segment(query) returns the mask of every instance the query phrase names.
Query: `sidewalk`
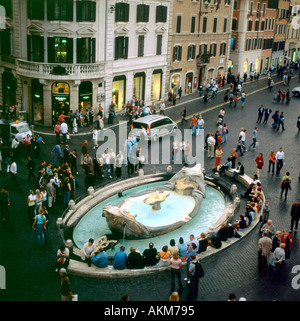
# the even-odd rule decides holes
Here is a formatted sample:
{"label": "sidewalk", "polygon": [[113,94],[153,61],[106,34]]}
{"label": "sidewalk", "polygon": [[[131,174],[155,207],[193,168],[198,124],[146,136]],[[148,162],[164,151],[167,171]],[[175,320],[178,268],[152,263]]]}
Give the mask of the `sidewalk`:
{"label": "sidewalk", "polygon": [[[198,92],[194,92],[194,93],[182,96],[181,99],[176,99],[176,105],[168,106],[166,105],[165,111],[171,110],[177,107],[190,102],[197,100],[203,99],[203,95],[200,97]],[[34,133],[38,133],[42,135],[55,135],[53,131],[53,126],[43,126],[38,124],[34,124]],[[96,122],[92,123],[94,124],[90,124],[86,127],[78,127],[78,134],[72,134],[70,135],[82,136],[91,134],[94,126],[96,126]],[[106,118],[104,123],[105,125],[104,129],[116,127],[120,121],[123,122],[123,121],[128,122],[128,116],[124,116],[117,113],[117,118],[113,124],[108,124]],[[210,102],[215,101],[217,105],[217,99],[219,98],[219,94],[225,91],[230,88],[228,83],[223,88],[221,86],[215,99],[210,99]],[[249,85],[254,85],[255,81],[248,80],[242,87],[247,86],[249,89]],[[263,80],[267,79],[267,75],[265,75],[260,77],[260,79],[257,85],[260,84]],[[277,76],[273,72],[272,76]],[[223,95],[222,97],[222,103],[223,101]],[[261,89],[260,87],[256,89]],[[189,115],[186,117],[189,118]],[[268,84],[264,84],[264,86]],[[246,92],[247,95],[247,91]]]}

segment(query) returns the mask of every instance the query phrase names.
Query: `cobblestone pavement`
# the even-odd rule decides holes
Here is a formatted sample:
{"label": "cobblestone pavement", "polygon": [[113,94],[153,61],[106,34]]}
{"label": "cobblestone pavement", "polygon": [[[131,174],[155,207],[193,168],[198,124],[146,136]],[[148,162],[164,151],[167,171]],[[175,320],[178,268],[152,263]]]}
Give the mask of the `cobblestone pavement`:
{"label": "cobblestone pavement", "polygon": [[[299,135],[296,128],[296,120],[300,113],[299,106],[300,100],[295,98],[289,105],[273,105],[273,94],[264,89],[266,81],[262,79],[258,84],[250,83],[244,86],[247,95],[246,106],[242,109],[239,101],[237,108],[226,106],[225,121],[228,125],[229,135],[227,143],[223,144],[224,160],[236,144],[240,127],[248,128],[246,143],[247,147],[252,142],[251,135],[253,129],[256,125],[257,111],[260,104],[269,105],[273,111],[277,109],[284,112],[286,130],[277,132],[271,128],[272,118],[267,125],[258,124],[258,136],[259,146],[255,152],[247,151],[241,159],[247,174],[251,177],[255,172],[255,158],[258,152],[262,152],[266,163],[260,174],[264,192],[271,205],[271,217],[277,229],[289,228],[291,206],[297,197],[300,198],[299,179]],[[27,220],[26,198],[28,190],[36,187],[33,182],[27,183],[26,159],[24,155],[18,163],[20,187],[13,186],[9,187],[11,201],[10,218],[8,222],[0,224],[0,264],[6,268],[6,290],[0,290],[0,300],[35,301],[60,301],[59,280],[54,271],[55,254],[60,244],[55,225],[56,218],[61,215],[61,206],[57,205],[50,212],[49,230],[51,238],[44,248],[39,248],[33,230]],[[243,296],[249,301],[296,301],[300,299],[299,293],[292,285],[292,279],[297,275],[292,273],[292,267],[300,263],[299,256],[299,235],[294,235],[291,258],[280,280],[274,280],[271,270],[261,275],[257,269],[257,243],[260,236],[257,226],[254,231],[231,247],[203,261],[206,276],[200,281],[198,301],[227,301],[228,293],[234,292],[238,298]],[[131,301],[161,301],[169,299],[170,279],[169,271],[150,276],[124,279],[95,279],[70,276],[73,293],[79,293],[79,301],[117,301],[123,293],[128,293]],[[214,132],[216,128],[216,117],[223,101],[223,94],[221,91],[214,100],[206,103],[195,95],[177,100],[177,105],[168,109],[166,114],[177,121],[184,103],[187,107],[187,115],[202,112],[205,123],[205,130]],[[271,149],[277,150],[282,146],[286,156],[286,163],[279,177],[270,175],[267,171],[268,156]],[[292,174],[292,188],[285,203],[280,197],[280,179],[287,170]],[[42,146],[42,155],[36,162],[42,159],[53,160],[50,153],[55,141],[54,136],[43,134],[46,145]],[[76,147],[79,151],[84,136],[72,137],[70,148]],[[149,173],[159,170],[165,171],[166,166],[147,165],[144,172]],[[205,168],[210,176],[214,161],[205,156]],[[78,174],[80,185],[77,195],[84,194],[83,171]],[[6,184],[8,177],[3,171],[0,175],[1,184]],[[297,78],[291,81],[290,90],[299,84]],[[281,84],[276,85],[274,90],[285,87]],[[280,81],[274,76],[274,82]],[[181,300],[186,300],[183,293]],[[187,124],[182,128],[188,128]]]}

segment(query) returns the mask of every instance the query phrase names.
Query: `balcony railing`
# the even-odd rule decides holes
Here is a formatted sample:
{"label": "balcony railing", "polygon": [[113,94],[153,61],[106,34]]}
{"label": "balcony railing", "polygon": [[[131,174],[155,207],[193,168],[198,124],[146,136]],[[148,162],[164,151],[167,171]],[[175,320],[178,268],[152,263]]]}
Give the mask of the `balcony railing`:
{"label": "balcony railing", "polygon": [[17,62],[17,73],[24,76],[37,78],[50,79],[56,79],[58,76],[60,79],[64,78],[73,79],[92,78],[98,78],[104,76],[104,63],[78,64],[43,63],[27,61],[26,60],[18,59]]}
{"label": "balcony railing", "polygon": [[213,55],[208,54],[204,54],[202,55],[198,55],[197,58],[197,66],[202,66],[208,64],[210,61],[210,57]]}

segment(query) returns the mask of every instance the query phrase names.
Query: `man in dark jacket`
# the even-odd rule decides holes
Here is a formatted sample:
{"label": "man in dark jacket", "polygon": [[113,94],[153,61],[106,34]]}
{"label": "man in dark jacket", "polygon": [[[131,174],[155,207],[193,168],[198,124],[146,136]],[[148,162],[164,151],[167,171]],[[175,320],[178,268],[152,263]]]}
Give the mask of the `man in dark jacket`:
{"label": "man in dark jacket", "polygon": [[295,224],[295,233],[297,232],[299,219],[300,219],[300,200],[296,200],[296,202],[292,205],[291,212],[291,222],[290,233],[294,232],[293,231],[294,226]]}

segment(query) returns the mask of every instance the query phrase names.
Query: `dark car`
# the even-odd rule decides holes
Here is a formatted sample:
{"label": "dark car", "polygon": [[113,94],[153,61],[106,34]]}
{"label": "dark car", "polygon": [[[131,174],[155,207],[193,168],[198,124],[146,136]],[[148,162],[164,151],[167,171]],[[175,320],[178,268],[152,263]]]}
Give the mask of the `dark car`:
{"label": "dark car", "polygon": [[294,89],[293,87],[292,93],[294,97],[296,97],[300,98],[300,87],[295,87]]}

